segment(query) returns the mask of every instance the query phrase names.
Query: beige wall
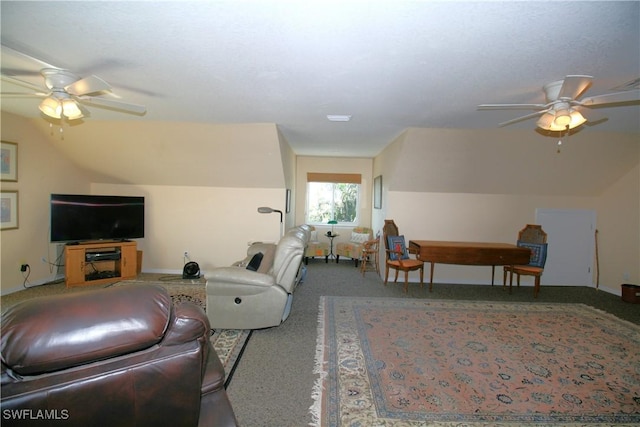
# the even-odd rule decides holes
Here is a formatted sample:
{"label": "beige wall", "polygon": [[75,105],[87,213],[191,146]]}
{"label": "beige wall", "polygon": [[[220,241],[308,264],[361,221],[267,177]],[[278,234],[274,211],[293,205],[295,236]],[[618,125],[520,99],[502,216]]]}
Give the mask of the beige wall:
{"label": "beige wall", "polygon": [[[290,211],[287,214],[285,205],[283,205],[281,209],[285,216],[285,220],[284,230],[288,229],[296,225],[295,220],[295,212],[297,188],[296,177],[296,171],[297,159],[295,154],[284,138],[281,133],[278,133],[282,158],[282,162],[285,180],[285,186],[288,191],[289,189],[289,207]],[[285,202],[286,200],[286,191],[285,193]]]}
{"label": "beige wall", "polygon": [[[284,188],[285,184],[280,143],[277,127],[273,124],[220,125],[216,124],[130,121],[106,122],[88,120],[82,124],[64,128],[64,139],[60,138],[55,127],[53,136],[49,137],[50,143],[74,162],[92,172],[92,182],[127,184],[228,187],[243,188],[259,187],[268,188]],[[33,124],[47,137],[50,133],[49,124],[43,120],[33,120]]]}
{"label": "beige wall", "polygon": [[[21,289],[25,279],[20,270],[20,265],[24,263],[31,265],[27,285],[41,284],[56,279],[57,268],[49,263],[56,263],[57,245],[49,245],[49,201],[51,192],[70,192],[85,193],[89,191],[89,174],[75,165],[50,144],[48,138],[35,128],[33,121],[2,112],[1,119],[1,139],[18,143],[18,182],[1,182],[2,190],[18,190],[19,202],[19,229],[5,230],[0,233],[1,267],[1,293]],[[42,262],[43,257],[48,263]]]}
{"label": "beige wall", "polygon": [[[332,173],[358,173],[362,175],[360,202],[360,211],[358,214],[360,221],[359,226],[371,227],[372,193],[373,181],[372,172],[373,159],[357,158],[341,158],[327,157],[297,156],[297,168],[296,179],[297,183],[296,198],[296,213],[295,218],[296,224],[301,224],[305,223],[307,172]],[[352,227],[345,227],[338,224],[334,228],[334,232],[340,235],[334,240],[334,244],[343,241],[348,241],[350,237],[350,231]],[[318,225],[318,235],[324,234],[332,228],[330,226],[322,227]]]}
{"label": "beige wall", "polygon": [[211,268],[226,266],[244,257],[249,241],[278,241],[280,231],[279,214],[261,214],[256,211],[258,206],[279,206],[283,204],[284,194],[283,189],[255,188],[188,187],[178,186],[136,186],[105,184],[92,184],[91,189],[93,194],[141,195],[145,197],[145,239],[137,239],[139,250],[143,250],[143,271],[173,273],[182,271],[185,261],[183,257],[184,252],[188,251],[191,260],[197,262],[204,273]]}
{"label": "beige wall", "polygon": [[[535,208],[596,210],[600,241],[600,286],[614,293],[620,293],[619,285],[625,276],[630,283],[640,283],[640,252],[639,245],[640,225],[640,150],[636,135],[603,135],[592,132],[572,136],[570,141],[565,143],[561,153],[557,153],[556,146],[532,132],[461,131],[453,130],[409,129],[388,146],[374,161],[374,175],[383,174],[384,190],[382,211],[373,211],[374,229],[380,229],[385,218],[393,218],[408,239],[514,242],[517,231],[525,224],[535,222]],[[452,282],[487,283],[491,277],[490,267],[477,267],[437,265],[435,281]],[[521,194],[515,187],[523,188]]]}
{"label": "beige wall", "polygon": [[49,244],[49,197],[51,193],[77,193],[143,195],[146,199],[145,238],[137,241],[143,252],[143,271],[180,272],[184,264],[183,253],[188,251],[192,260],[198,262],[202,271],[229,264],[245,256],[248,241],[279,239],[280,230],[279,216],[259,214],[256,208],[264,205],[285,211],[285,186],[293,185],[295,177],[295,155],[279,134],[275,125],[261,124],[236,126],[220,125],[130,122],[105,123],[88,121],[81,125],[63,128],[64,140],[56,127],[51,130],[43,119],[28,120],[2,113],[2,139],[19,143],[19,183],[2,183],[3,189],[18,189],[20,193],[20,229],[2,231],[2,294],[19,290],[23,280],[19,267],[24,262],[31,266],[30,284],[40,284],[53,280],[57,273],[40,260],[47,256],[53,263],[63,244]]}
{"label": "beige wall", "polygon": [[605,191],[597,200],[596,207],[598,218],[598,254],[600,269],[600,287],[612,289],[617,292],[621,291],[619,285],[623,283],[631,283],[640,284],[640,165],[636,165],[634,169],[630,171]]}

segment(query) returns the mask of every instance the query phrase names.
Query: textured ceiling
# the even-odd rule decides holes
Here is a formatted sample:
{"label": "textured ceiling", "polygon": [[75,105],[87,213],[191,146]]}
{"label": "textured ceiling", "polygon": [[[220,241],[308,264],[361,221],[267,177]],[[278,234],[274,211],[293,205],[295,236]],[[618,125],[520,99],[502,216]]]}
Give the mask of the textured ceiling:
{"label": "textured ceiling", "polygon": [[[90,120],[132,120],[219,123],[276,123],[296,154],[361,157],[373,157],[407,127],[487,129],[528,112],[524,111],[476,111],[480,103],[528,103],[544,101],[541,86],[570,74],[589,74],[596,78],[587,95],[608,93],[640,76],[640,1],[610,2],[532,2],[298,1],[271,1],[147,2],[1,2],[2,72],[42,86],[38,71],[43,64],[16,59],[4,46],[83,76],[94,74],[109,82],[121,100],[148,106],[143,117],[92,107]],[[584,130],[640,132],[640,105],[597,109],[607,119]],[[2,97],[2,110],[38,118],[38,98]],[[329,114],[353,115],[349,123],[332,123],[325,118]],[[535,119],[510,126],[535,131]],[[27,90],[2,81],[2,91]]]}

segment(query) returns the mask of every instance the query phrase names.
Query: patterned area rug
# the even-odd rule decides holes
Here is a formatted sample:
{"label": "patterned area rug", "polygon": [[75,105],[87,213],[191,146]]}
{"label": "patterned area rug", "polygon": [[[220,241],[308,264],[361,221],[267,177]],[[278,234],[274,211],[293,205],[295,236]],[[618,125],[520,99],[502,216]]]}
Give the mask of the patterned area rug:
{"label": "patterned area rug", "polygon": [[[175,305],[186,302],[190,302],[200,306],[206,312],[206,293],[205,286],[206,282],[204,279],[196,280],[183,280],[178,276],[161,276],[156,281],[146,280],[127,280],[116,283],[111,286],[127,286],[139,284],[150,284],[159,285],[166,288]],[[211,342],[224,367],[226,376],[225,383],[225,389],[230,382],[236,367],[248,342],[252,332],[251,330],[221,329],[217,330],[212,330]]]}
{"label": "patterned area rug", "polygon": [[640,327],[585,305],[577,304],[539,304],[333,297],[321,297],[316,371],[320,375],[314,390],[315,405],[311,408],[317,426],[432,426],[489,425],[493,426],[558,425],[640,425]]}

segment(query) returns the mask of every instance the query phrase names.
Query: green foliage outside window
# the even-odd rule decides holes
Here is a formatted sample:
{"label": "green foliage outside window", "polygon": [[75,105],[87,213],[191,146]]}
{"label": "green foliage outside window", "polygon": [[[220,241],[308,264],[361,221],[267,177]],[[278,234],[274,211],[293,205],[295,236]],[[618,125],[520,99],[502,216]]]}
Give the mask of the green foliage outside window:
{"label": "green foliage outside window", "polygon": [[342,224],[346,223],[351,224],[357,223],[357,219],[359,192],[360,184],[340,183],[309,182],[307,188],[307,222],[311,224],[325,224],[331,220],[335,220]]}

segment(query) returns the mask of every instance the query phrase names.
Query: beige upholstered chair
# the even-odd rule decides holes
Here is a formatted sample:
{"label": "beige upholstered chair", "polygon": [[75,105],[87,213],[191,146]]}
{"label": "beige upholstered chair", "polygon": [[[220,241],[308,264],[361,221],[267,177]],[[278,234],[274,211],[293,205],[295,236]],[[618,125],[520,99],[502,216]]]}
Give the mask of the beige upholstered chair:
{"label": "beige upholstered chair", "polygon": [[337,243],[335,251],[336,257],[336,262],[338,262],[341,256],[353,259],[356,267],[357,267],[362,255],[363,243],[372,239],[372,230],[367,227],[355,227],[352,231],[349,242],[341,242]]}
{"label": "beige upholstered chair", "polygon": [[[286,320],[290,313],[294,291],[299,281],[305,243],[304,239],[297,231],[293,230],[284,235],[277,244],[255,244],[249,247],[248,255],[251,259],[244,268],[244,262],[233,266],[215,268],[207,272],[206,292],[207,296],[206,313],[212,328],[231,329],[258,329],[277,326]],[[259,260],[255,265],[252,259],[257,256]]]}
{"label": "beige upholstered chair", "polygon": [[310,237],[307,246],[305,250],[304,258],[305,264],[308,264],[308,258],[323,257],[328,264],[329,248],[329,242],[322,242],[318,241],[317,231],[314,226],[307,225],[310,229]]}
{"label": "beige upholstered chair", "polygon": [[520,286],[520,276],[534,276],[534,298],[537,298],[540,288],[540,282],[546,261],[547,251],[547,233],[542,230],[541,225],[527,224],[518,234],[517,246],[525,247],[531,250],[531,256],[529,265],[504,266],[503,282],[503,286],[506,286],[507,273],[509,273],[511,285],[514,273],[517,277],[517,285]]}
{"label": "beige upholstered chair", "polygon": [[419,270],[420,274],[420,285],[423,286],[424,268],[424,263],[420,260],[410,258],[404,240],[404,236],[399,235],[398,228],[393,220],[385,220],[383,231],[383,238],[386,250],[385,286],[388,280],[389,269],[395,269],[395,277],[394,282],[397,282],[398,272],[403,271],[405,275],[404,293],[408,292],[408,275],[409,271]]}

